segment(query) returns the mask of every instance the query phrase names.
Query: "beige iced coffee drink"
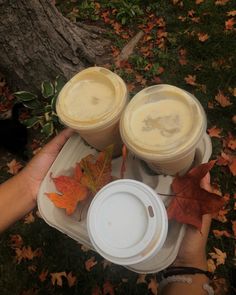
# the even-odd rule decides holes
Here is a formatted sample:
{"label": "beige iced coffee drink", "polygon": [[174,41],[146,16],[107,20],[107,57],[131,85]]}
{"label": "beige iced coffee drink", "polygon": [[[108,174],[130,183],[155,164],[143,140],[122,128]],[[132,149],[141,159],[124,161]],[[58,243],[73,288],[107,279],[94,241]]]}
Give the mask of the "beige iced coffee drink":
{"label": "beige iced coffee drink", "polygon": [[100,67],[90,67],[76,74],[72,79],[68,81],[59,94],[56,107],[57,113],[60,119],[65,125],[70,127],[79,132],[79,133],[84,140],[92,146],[99,150],[103,150],[107,146],[111,144],[115,144],[115,154],[119,153],[122,144],[119,132],[119,120],[122,112],[127,102],[127,89],[125,83],[119,76],[107,69]]}
{"label": "beige iced coffee drink", "polygon": [[124,142],[130,150],[138,157],[146,161],[153,170],[159,173],[172,175],[186,171],[191,165],[194,158],[195,150],[197,144],[201,139],[206,130],[206,119],[204,111],[201,105],[197,99],[189,93],[177,87],[169,85],[163,84],[161,85],[153,86],[146,88],[135,95],[130,102],[123,113],[120,125],[121,136]]}

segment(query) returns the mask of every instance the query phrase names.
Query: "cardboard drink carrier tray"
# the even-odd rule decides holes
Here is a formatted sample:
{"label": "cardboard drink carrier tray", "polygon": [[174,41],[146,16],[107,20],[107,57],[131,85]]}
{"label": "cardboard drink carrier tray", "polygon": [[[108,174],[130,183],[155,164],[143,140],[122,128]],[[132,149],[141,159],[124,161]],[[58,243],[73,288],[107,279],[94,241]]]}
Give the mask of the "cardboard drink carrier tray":
{"label": "cardboard drink carrier tray", "polygon": [[[45,222],[80,243],[95,251],[89,238],[86,223],[86,217],[90,202],[83,203],[79,204],[74,214],[70,216],[66,215],[65,210],[56,207],[52,202],[45,194],[47,192],[54,192],[56,189],[50,175],[56,176],[65,175],[72,176],[76,163],[89,154],[97,154],[96,150],[85,144],[78,134],[74,134],[67,142],[62,149],[41,184],[37,199],[38,207],[40,213]],[[174,220],[169,220],[168,232],[166,240],[162,248],[155,257],[148,261],[125,267],[137,273],[156,273],[168,267],[175,259],[185,233],[185,225],[179,223]],[[142,182],[148,185],[160,194],[166,194],[160,196],[167,208],[172,197],[167,195],[171,193],[171,185],[173,178],[172,176],[156,175],[146,164],[129,153],[126,163],[126,167],[125,178],[134,179]],[[212,152],[212,147],[210,138],[206,133],[197,146],[193,166],[208,162]],[[122,158],[120,157],[112,160],[112,175],[119,178]]]}

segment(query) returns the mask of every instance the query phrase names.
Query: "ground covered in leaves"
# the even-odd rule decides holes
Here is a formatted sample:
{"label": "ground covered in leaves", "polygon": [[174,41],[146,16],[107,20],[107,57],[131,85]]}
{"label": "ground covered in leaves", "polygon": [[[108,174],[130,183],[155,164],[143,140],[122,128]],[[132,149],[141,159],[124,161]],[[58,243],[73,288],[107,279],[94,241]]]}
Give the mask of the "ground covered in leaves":
{"label": "ground covered in leaves", "polygon": [[[144,87],[160,83],[172,84],[187,90],[195,95],[201,102],[207,114],[208,122],[208,132],[211,137],[213,145],[212,159],[218,159],[211,173],[214,191],[223,196],[226,202],[225,206],[214,219],[210,233],[207,249],[209,270],[214,273],[213,285],[217,294],[233,294],[235,287],[234,277],[235,273],[236,197],[235,189],[236,161],[236,70],[236,13],[234,0],[206,0],[184,1],[175,0],[145,1],[137,0],[97,1],[74,1],[55,1],[59,10],[72,21],[80,21],[106,28],[106,37],[112,40],[112,51],[115,63],[104,65],[120,74],[126,82],[131,96]],[[111,294],[158,294],[157,275],[138,275],[122,267],[110,264],[101,257],[68,237],[48,226],[39,215],[37,209],[10,228],[0,238],[0,295],[73,294]],[[0,164],[0,181],[2,182],[18,172],[26,163],[14,155],[3,153]],[[46,135],[40,133],[40,124],[32,124],[33,135],[29,147],[29,155],[33,155],[46,139]],[[0,112],[6,111],[15,99],[3,80],[0,86]],[[139,31],[145,32],[134,49],[124,50],[125,46]]]}

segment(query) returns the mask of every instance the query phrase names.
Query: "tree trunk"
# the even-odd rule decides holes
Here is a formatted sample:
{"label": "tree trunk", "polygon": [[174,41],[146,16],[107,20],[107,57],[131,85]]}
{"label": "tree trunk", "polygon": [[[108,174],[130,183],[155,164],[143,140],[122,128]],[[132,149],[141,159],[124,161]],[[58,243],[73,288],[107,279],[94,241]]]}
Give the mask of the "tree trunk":
{"label": "tree trunk", "polygon": [[96,64],[102,64],[106,48],[109,43],[101,37],[99,30],[95,27],[72,23],[60,14],[50,0],[0,0],[0,70],[6,77],[9,84],[13,90],[29,90],[33,91],[38,90],[42,81],[47,80],[53,80],[58,74],[62,75],[68,79],[84,67]]}

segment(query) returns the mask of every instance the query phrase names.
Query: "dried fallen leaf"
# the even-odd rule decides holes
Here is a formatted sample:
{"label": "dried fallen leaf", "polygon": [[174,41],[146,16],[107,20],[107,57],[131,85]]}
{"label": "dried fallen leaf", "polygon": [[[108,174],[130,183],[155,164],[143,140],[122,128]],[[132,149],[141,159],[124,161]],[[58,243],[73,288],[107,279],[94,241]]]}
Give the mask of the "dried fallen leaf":
{"label": "dried fallen leaf", "polygon": [[32,251],[31,246],[24,246],[21,248],[16,248],[15,251],[16,256],[15,257],[17,264],[21,263],[22,260],[31,260],[35,258],[35,257],[39,257],[42,256],[42,250],[39,248],[35,249],[37,250],[33,250]]}
{"label": "dried fallen leaf", "polygon": [[232,104],[229,99],[229,97],[225,96],[222,91],[219,90],[218,94],[215,96],[215,100],[223,107],[226,107],[232,105]]}
{"label": "dried fallen leaf", "polygon": [[236,115],[234,115],[231,120],[232,120],[233,123],[236,124]]}
{"label": "dried fallen leaf", "polygon": [[216,0],[215,3],[215,5],[219,5],[222,6],[229,2],[231,0]]}
{"label": "dried fallen leaf", "polygon": [[110,281],[106,281],[103,285],[103,295],[109,295],[107,294],[111,295],[115,295],[114,287],[113,286]]}
{"label": "dried fallen leaf", "polygon": [[183,48],[181,48],[178,53],[179,55],[179,62],[181,65],[185,65],[187,64],[187,60],[186,58],[187,54],[187,50]]}
{"label": "dried fallen leaf", "polygon": [[214,215],[214,219],[219,221],[223,223],[226,223],[228,220],[226,216],[229,212],[229,209],[221,209],[215,217]]}
{"label": "dried fallen leaf", "polygon": [[85,267],[87,271],[91,271],[91,270],[97,263],[97,261],[96,261],[94,256],[92,257],[85,262]]}
{"label": "dried fallen leaf", "polygon": [[35,218],[33,214],[33,211],[31,211],[31,212],[27,214],[24,218],[24,223],[27,224],[33,223],[35,220]]}
{"label": "dried fallen leaf", "polygon": [[7,172],[13,175],[15,175],[20,171],[23,166],[22,164],[14,159],[11,162],[7,163],[8,168],[9,168]]}
{"label": "dried fallen leaf", "polygon": [[227,258],[227,254],[224,252],[223,252],[219,249],[214,247],[214,251],[216,252],[212,252],[208,254],[212,257],[211,258],[216,260],[216,266],[218,266],[222,264],[225,264],[225,259]]}
{"label": "dried fallen leaf", "polygon": [[232,10],[232,11],[227,12],[227,16],[236,16],[236,10]]}
{"label": "dried fallen leaf", "polygon": [[147,283],[146,278],[146,274],[139,274],[138,278],[136,282],[138,284],[145,283],[146,284]]}
{"label": "dried fallen leaf", "polygon": [[51,282],[53,286],[56,285],[62,287],[63,283],[62,278],[64,277],[66,278],[67,276],[65,272],[65,271],[61,272],[50,273],[51,278]]}
{"label": "dried fallen leaf", "polygon": [[203,3],[205,1],[203,0],[195,0],[195,2],[197,5]]}
{"label": "dried fallen leaf", "polygon": [[216,161],[211,161],[208,163],[202,164],[190,170],[186,175],[182,176],[177,175],[174,179],[172,183],[172,189],[175,194],[169,205],[167,209],[168,217],[170,219],[174,219],[181,223],[188,224],[192,225],[200,230],[202,225],[202,215],[209,213],[214,213],[218,212],[224,203],[224,199],[215,194],[207,191],[201,187],[201,181],[204,176],[209,172],[214,165]]}
{"label": "dried fallen leaf", "polygon": [[68,284],[70,288],[76,285],[77,280],[76,276],[73,276],[72,272],[69,272],[67,276],[67,278]]}
{"label": "dried fallen leaf", "polygon": [[22,237],[18,234],[14,234],[16,235],[10,235],[10,246],[12,249],[19,248],[23,245],[23,241]]}
{"label": "dried fallen leaf", "polygon": [[236,20],[233,18],[231,18],[226,21],[225,22],[225,30],[233,30],[234,28],[235,23],[236,25]]}
{"label": "dried fallen leaf", "polygon": [[216,270],[216,266],[213,259],[208,259],[207,261],[207,265],[208,271],[212,273]]}
{"label": "dried fallen leaf", "polygon": [[66,213],[69,215],[73,214],[77,206],[78,202],[82,201],[86,199],[88,195],[88,189],[78,181],[78,168],[76,168],[77,170],[76,179],[68,176],[61,176],[54,178],[52,178],[55,184],[57,189],[61,192],[61,194],[55,193],[46,193],[49,199],[53,202],[56,207],[66,209]]}
{"label": "dried fallen leaf", "polygon": [[231,172],[233,175],[234,176],[236,176],[236,156],[231,156],[231,159],[229,164],[229,168]]}
{"label": "dried fallen leaf", "polygon": [[158,293],[158,284],[156,278],[154,277],[155,278],[151,278],[149,283],[148,286],[148,290],[150,290],[152,294],[157,295]]}
{"label": "dried fallen leaf", "polygon": [[231,235],[230,233],[225,230],[215,230],[217,229],[213,230],[213,233],[216,238],[220,238],[224,236],[225,237],[229,238]]}
{"label": "dried fallen leaf", "polygon": [[209,39],[209,35],[206,33],[199,33],[197,34],[199,41],[204,42]]}
{"label": "dried fallen leaf", "polygon": [[43,282],[45,281],[48,275],[49,271],[47,270],[42,270],[38,278],[39,278],[40,281]]}
{"label": "dried fallen leaf", "polygon": [[192,85],[192,86],[197,85],[196,80],[196,75],[189,75],[184,78],[184,79],[187,84]]}
{"label": "dried fallen leaf", "polygon": [[218,126],[213,126],[212,128],[208,128],[207,131],[210,137],[222,138],[220,137],[223,137],[219,134],[222,132],[222,129],[217,127]]}
{"label": "dried fallen leaf", "polygon": [[232,150],[236,150],[236,138],[233,138],[229,140],[227,144],[228,148],[230,148]]}
{"label": "dried fallen leaf", "polygon": [[100,190],[103,186],[110,182],[112,179],[111,173],[112,169],[111,163],[113,150],[113,145],[112,145],[108,147],[103,151],[98,154],[97,158],[93,155],[89,155],[81,160],[80,165],[80,166],[83,170],[83,175],[81,178],[81,183],[85,186],[90,189],[93,194],[97,194],[95,193]]}

